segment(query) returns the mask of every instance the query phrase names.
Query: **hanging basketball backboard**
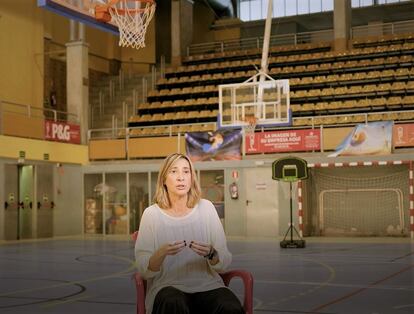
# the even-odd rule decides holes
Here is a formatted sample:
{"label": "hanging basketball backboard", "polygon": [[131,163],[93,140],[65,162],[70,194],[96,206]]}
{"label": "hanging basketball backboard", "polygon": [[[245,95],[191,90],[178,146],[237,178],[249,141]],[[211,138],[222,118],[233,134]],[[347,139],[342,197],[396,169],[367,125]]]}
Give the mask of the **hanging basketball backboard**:
{"label": "hanging basketball backboard", "polygon": [[[290,100],[289,95],[289,80],[285,79],[281,80],[275,80],[266,74],[260,72],[243,83],[219,85],[219,127],[232,127],[253,128],[253,133],[256,126],[285,126],[291,124]],[[260,80],[257,79],[261,76]]]}
{"label": "hanging basketball backboard", "polygon": [[93,0],[36,0],[39,7],[46,9],[60,15],[64,16],[69,19],[75,20],[104,31],[109,32],[116,35],[119,35],[119,31],[117,26],[115,23],[98,21],[95,17],[95,8],[97,1]]}
{"label": "hanging basketball backboard", "polygon": [[145,47],[145,35],[149,24],[155,12],[156,5],[154,0],[37,0],[38,6],[77,21],[84,23],[88,25],[120,36],[119,45],[123,47],[141,48]]}

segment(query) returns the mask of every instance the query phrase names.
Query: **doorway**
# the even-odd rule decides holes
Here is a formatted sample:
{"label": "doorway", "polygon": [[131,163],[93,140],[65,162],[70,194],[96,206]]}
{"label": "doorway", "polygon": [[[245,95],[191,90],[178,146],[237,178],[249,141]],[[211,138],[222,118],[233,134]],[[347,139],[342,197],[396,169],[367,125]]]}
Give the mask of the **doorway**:
{"label": "doorway", "polygon": [[34,165],[26,165],[4,164],[5,175],[4,190],[5,188],[4,218],[5,240],[11,240],[28,239],[32,238],[53,237],[53,210],[54,206],[53,197],[53,165],[48,164]]}
{"label": "doorway", "polygon": [[250,169],[246,169],[245,177],[246,197],[246,207],[247,211],[246,216],[246,236],[261,237],[278,237],[279,231],[279,215],[278,182],[272,179],[271,169],[265,168],[254,168]]}

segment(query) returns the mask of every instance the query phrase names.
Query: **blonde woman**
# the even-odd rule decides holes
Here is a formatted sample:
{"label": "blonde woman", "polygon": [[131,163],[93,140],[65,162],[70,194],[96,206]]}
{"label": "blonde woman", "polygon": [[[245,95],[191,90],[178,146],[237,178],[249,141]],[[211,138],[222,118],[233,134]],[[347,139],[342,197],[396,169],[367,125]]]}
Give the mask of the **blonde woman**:
{"label": "blonde woman", "polygon": [[228,249],[223,228],[214,206],[211,202],[200,197],[200,189],[193,165],[187,156],[180,154],[172,154],[165,159],[159,173],[156,192],[154,198],[154,204],[145,210],[140,223],[139,234],[135,248],[135,253],[138,270],[147,281],[146,308],[147,313],[161,314],[190,313],[204,313],[208,314],[221,313],[243,313],[243,309],[238,299],[223,283],[218,273],[225,270],[231,262],[232,256]]}

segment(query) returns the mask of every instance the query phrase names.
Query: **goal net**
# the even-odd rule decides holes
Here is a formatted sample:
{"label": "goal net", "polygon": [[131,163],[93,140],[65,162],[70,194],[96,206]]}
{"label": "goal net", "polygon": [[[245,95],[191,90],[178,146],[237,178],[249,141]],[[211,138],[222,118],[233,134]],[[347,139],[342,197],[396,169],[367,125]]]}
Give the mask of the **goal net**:
{"label": "goal net", "polygon": [[305,234],[310,235],[341,236],[404,236],[409,233],[408,186],[408,168],[403,165],[385,166],[350,167],[332,168],[317,168],[311,169],[309,179],[304,181],[304,191],[306,202],[304,208]]}

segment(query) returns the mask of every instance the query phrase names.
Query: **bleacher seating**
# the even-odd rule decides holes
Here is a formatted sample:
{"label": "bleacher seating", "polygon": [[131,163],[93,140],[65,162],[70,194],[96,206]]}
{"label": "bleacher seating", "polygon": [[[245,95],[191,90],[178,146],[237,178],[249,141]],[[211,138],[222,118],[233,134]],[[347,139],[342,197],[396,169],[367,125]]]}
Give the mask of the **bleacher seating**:
{"label": "bleacher seating", "polygon": [[[269,74],[276,79],[290,79],[290,101],[293,114],[293,126],[339,125],[352,123],[390,119],[397,120],[414,120],[413,114],[404,110],[412,110],[414,106],[414,34],[380,37],[379,39],[353,40],[354,49],[343,52],[332,52],[329,43],[313,45],[301,45],[272,48],[269,57]],[[222,84],[242,82],[254,75],[260,66],[261,49],[254,49],[246,51],[235,51],[224,53],[213,53],[185,58],[183,66],[166,70],[165,77],[157,81],[157,89],[149,93],[147,103],[138,104],[138,114],[130,119],[129,126],[139,128],[133,131],[133,135],[148,135],[147,126],[156,128],[152,134],[174,134],[178,132],[214,130],[218,109],[218,85]],[[175,127],[164,127],[170,125]]]}

